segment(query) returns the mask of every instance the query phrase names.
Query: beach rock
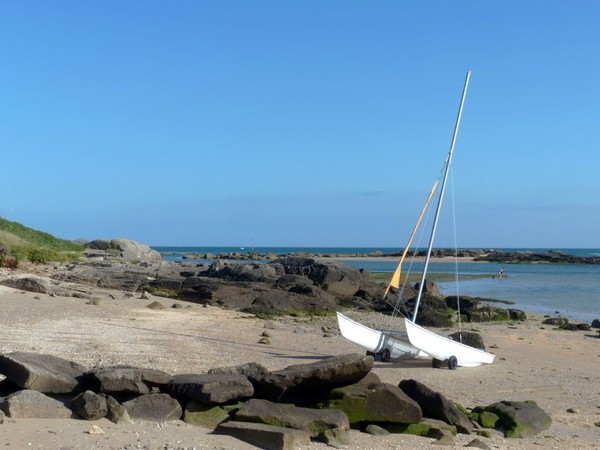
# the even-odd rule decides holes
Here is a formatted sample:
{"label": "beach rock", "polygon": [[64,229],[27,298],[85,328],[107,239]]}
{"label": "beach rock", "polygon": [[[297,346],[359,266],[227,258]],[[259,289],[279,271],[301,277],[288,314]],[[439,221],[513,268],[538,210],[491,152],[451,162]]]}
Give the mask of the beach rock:
{"label": "beach rock", "polygon": [[183,421],[189,424],[202,427],[207,429],[214,430],[218,425],[220,423],[230,418],[228,413],[224,409],[219,406],[209,405],[193,400],[186,403],[183,414]]}
{"label": "beach rock", "polygon": [[128,261],[161,261],[162,257],[160,253],[150,248],[148,245],[140,243],[127,239],[118,238],[120,239],[111,239],[108,250],[114,250],[118,252],[120,257]]}
{"label": "beach rock", "polygon": [[113,366],[111,367],[102,367],[89,371],[82,375],[80,379],[83,386],[87,387],[96,392],[105,393],[119,393],[142,394],[150,393],[152,388],[156,387],[164,389],[173,379],[172,375],[165,372],[153,369],[148,369],[125,366]]}
{"label": "beach rock", "polygon": [[481,335],[475,332],[462,331],[460,332],[456,332],[449,335],[451,339],[457,342],[463,343],[463,344],[477,349],[486,350],[485,345],[483,339]]}
{"label": "beach rock", "polygon": [[384,422],[410,424],[415,424],[420,422],[423,416],[420,406],[399,388],[390,384],[382,383],[374,385],[365,383],[357,383],[352,385],[337,388],[332,390],[328,399],[323,401],[320,406],[325,408],[338,409],[346,413],[351,424],[357,424],[363,422]]}
{"label": "beach rock", "polygon": [[[531,401],[522,402],[518,401],[502,401],[483,408],[483,411],[488,411],[494,413],[499,417],[498,424],[504,429],[505,437],[514,438],[523,438],[533,436],[550,427],[552,421],[549,415],[542,410],[535,402]],[[477,407],[474,412],[481,412]]]}
{"label": "beach rock", "polygon": [[250,362],[234,366],[230,366],[213,368],[208,370],[207,374],[238,374],[246,376],[258,376],[263,373],[268,372],[267,368],[259,363],[254,362]]}
{"label": "beach rock", "polygon": [[399,385],[403,392],[419,404],[422,410],[424,416],[434,418],[456,426],[458,431],[462,433],[469,434],[473,431],[474,427],[470,421],[453,403],[448,400],[440,393],[434,391],[423,384],[413,379],[402,380]]}
{"label": "beach rock", "polygon": [[242,282],[274,282],[282,273],[280,266],[268,264],[248,263],[228,263],[218,260],[211,265],[207,271],[203,272],[202,276],[213,278],[217,278],[229,281]]}
{"label": "beach rock", "polygon": [[214,431],[214,434],[229,435],[262,449],[271,450],[293,450],[310,444],[310,437],[307,432],[300,430],[264,424],[232,421],[220,423]]}
{"label": "beach rock", "polygon": [[61,402],[50,397],[40,392],[32,390],[22,390],[8,396],[0,404],[0,409],[8,416],[12,418],[70,418],[74,417],[73,412]]}
{"label": "beach rock", "polygon": [[112,396],[104,394],[105,400],[106,400],[107,410],[106,418],[112,422],[117,424],[124,423],[131,423],[131,419],[125,407],[118,402]]}
{"label": "beach rock", "polygon": [[51,280],[46,278],[36,276],[24,275],[14,276],[0,281],[0,284],[4,286],[29,292],[48,294],[52,294],[54,291]]}
{"label": "beach rock", "polygon": [[177,420],[181,418],[183,412],[179,402],[167,394],[145,394],[128,401],[124,402],[123,405],[131,419],[138,420],[144,420],[156,422],[162,422],[172,420]]}
{"label": "beach rock", "polygon": [[390,434],[389,431],[382,427],[378,425],[374,424],[368,424],[365,428],[364,432],[368,434],[370,434],[374,436],[386,436]]}
{"label": "beach rock", "polygon": [[317,397],[321,393],[342,385],[356,383],[368,374],[373,366],[373,357],[354,354],[348,354],[330,358],[312,363],[293,365],[278,371],[268,372],[256,377],[250,376],[250,380],[255,388],[255,397],[275,401],[294,398],[300,403],[312,401],[311,396]]}
{"label": "beach rock", "polygon": [[553,318],[548,318],[542,321],[542,324],[563,327],[569,323],[569,320],[566,318],[557,317]]}
{"label": "beach rock", "polygon": [[249,399],[254,393],[254,388],[252,384],[246,376],[238,374],[184,374],[180,375],[175,375],[167,390],[171,395],[199,401],[205,404],[223,404],[228,402]]}
{"label": "beach rock", "polygon": [[309,433],[311,437],[317,437],[322,436],[325,431],[331,429],[336,429],[347,430],[350,428],[348,418],[342,411],[335,409],[317,409],[297,407],[293,405],[287,404],[274,403],[267,400],[257,399],[250,399],[239,409],[235,415],[235,420],[245,422],[262,423],[304,430]]}
{"label": "beach rock", "polygon": [[591,327],[594,328],[600,328],[600,319],[594,319],[591,324]]}
{"label": "beach rock", "polygon": [[71,407],[73,411],[81,417],[87,420],[96,420],[105,417],[108,411],[106,398],[91,391],[85,391],[74,398],[71,402]]}
{"label": "beach rock", "polygon": [[269,264],[279,264],[284,267],[285,274],[299,275],[307,277],[315,283],[334,295],[352,296],[359,290],[363,281],[368,281],[368,275],[360,271],[333,260],[320,259],[300,257],[284,257],[276,260]]}
{"label": "beach rock", "polygon": [[521,310],[509,308],[507,310],[509,318],[512,320],[524,321],[527,320],[527,316],[525,312]]}
{"label": "beach rock", "polygon": [[56,356],[50,355],[26,352],[14,352],[8,354],[0,355],[0,373],[21,388],[34,390],[45,393],[69,393],[75,390],[78,385],[77,377],[87,370],[79,364]]}

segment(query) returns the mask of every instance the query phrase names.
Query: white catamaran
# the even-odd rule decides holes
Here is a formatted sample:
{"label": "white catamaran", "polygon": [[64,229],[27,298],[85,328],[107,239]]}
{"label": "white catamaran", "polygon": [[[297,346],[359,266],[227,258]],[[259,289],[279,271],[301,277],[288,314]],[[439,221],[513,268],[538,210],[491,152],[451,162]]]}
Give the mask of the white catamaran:
{"label": "white catamaran", "polygon": [[[454,369],[458,366],[470,367],[492,363],[495,356],[482,350],[471,347],[443,336],[438,335],[416,324],[417,315],[429,264],[446,185],[459,126],[471,72],[468,70],[466,77],[449,152],[446,159],[441,186],[422,275],[412,317],[404,320],[406,331],[375,330],[359,323],[338,312],[337,317],[340,330],[345,338],[362,347],[371,353],[380,355],[383,361],[429,355],[433,358],[432,365],[438,369],[445,361],[450,369]],[[399,288],[401,267],[421,220],[437,187],[437,180],[430,193],[411,235],[397,267],[385,292],[384,299],[391,287]]]}

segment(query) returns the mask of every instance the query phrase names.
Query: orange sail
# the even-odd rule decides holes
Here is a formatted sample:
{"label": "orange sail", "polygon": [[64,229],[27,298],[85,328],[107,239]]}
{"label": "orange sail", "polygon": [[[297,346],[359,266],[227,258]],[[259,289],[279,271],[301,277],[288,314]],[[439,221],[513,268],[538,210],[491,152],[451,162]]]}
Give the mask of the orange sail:
{"label": "orange sail", "polygon": [[433,196],[438,184],[439,179],[435,181],[435,182],[429,194],[426,202],[420,214],[411,234],[407,244],[405,248],[390,282],[387,287],[385,292],[384,297],[386,297],[391,287],[398,289],[400,284],[401,268],[403,262],[408,252],[413,239],[426,210]]}

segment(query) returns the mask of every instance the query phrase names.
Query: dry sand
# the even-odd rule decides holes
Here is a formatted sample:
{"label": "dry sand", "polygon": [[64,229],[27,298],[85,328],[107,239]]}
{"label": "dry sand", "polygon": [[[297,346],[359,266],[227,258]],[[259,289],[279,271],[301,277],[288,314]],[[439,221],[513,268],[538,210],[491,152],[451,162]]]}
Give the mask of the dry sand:
{"label": "dry sand", "polygon": [[[271,345],[257,344],[265,328],[265,321],[242,313],[159,298],[148,300],[127,297],[121,292],[96,290],[93,295],[101,300],[98,305],[89,305],[87,300],[28,293],[0,287],[0,352],[25,351],[53,354],[88,366],[122,364],[156,368],[172,373],[204,373],[210,368],[256,361],[275,371],[294,364],[316,361],[329,356],[363,351],[336,333],[330,337],[324,337],[323,327],[337,328],[334,317],[305,319],[287,318],[275,321],[275,328],[269,330]],[[468,408],[503,400],[534,400],[552,417],[553,425],[539,436],[525,439],[505,439],[498,432],[484,442],[492,449],[537,449],[544,448],[599,449],[600,428],[594,424],[600,422],[600,342],[596,332],[566,332],[543,326],[538,318],[523,323],[479,324],[473,327],[482,334],[487,345],[498,356],[493,365],[455,370],[431,369],[429,359],[375,364],[374,372],[385,382],[397,384],[403,379],[414,378]],[[159,424],[136,421],[127,425],[116,425],[106,420],[90,422],[82,420],[16,419],[6,417],[0,428],[0,439],[7,449],[83,449],[249,449],[254,447],[229,437],[213,435],[207,430],[178,421]],[[375,437],[353,431],[351,449],[398,449],[429,448],[433,439],[398,435]],[[381,325],[382,315],[347,312],[367,325]],[[468,443],[475,437],[460,435],[455,438],[457,449]],[[154,311],[145,307],[154,300],[158,300],[168,308]],[[312,443],[305,449],[326,449],[324,444]],[[90,434],[93,425],[102,429],[103,434]],[[180,303],[184,308],[171,308],[174,303]]]}

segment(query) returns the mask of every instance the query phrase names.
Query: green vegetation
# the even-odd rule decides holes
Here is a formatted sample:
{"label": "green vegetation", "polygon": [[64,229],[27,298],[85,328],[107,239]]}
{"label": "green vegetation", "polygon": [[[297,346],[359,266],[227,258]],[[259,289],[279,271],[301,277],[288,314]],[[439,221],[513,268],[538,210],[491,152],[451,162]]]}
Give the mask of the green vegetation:
{"label": "green vegetation", "polygon": [[80,256],[83,250],[82,244],[71,241],[59,239],[47,233],[31,229],[20,224],[0,218],[0,265],[16,265],[24,261],[30,261],[34,263],[42,263],[54,261],[66,261],[75,259]]}

